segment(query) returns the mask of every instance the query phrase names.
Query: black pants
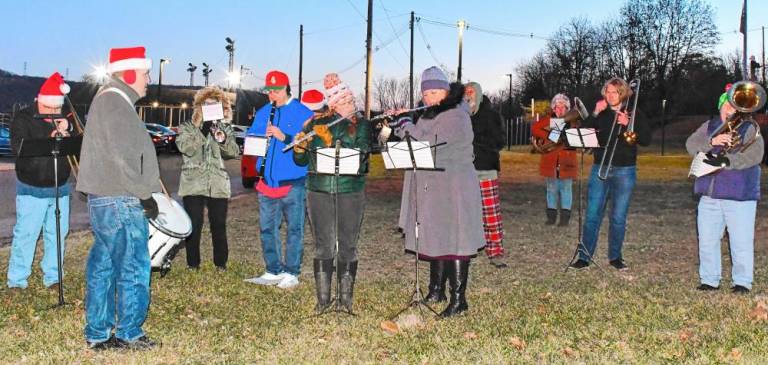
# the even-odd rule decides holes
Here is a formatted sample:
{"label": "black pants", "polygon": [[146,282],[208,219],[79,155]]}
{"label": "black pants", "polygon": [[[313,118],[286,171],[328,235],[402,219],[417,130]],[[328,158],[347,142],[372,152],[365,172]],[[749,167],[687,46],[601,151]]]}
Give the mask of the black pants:
{"label": "black pants", "polygon": [[226,231],[226,224],[228,204],[228,198],[213,198],[196,195],[183,197],[183,201],[184,207],[191,220],[193,229],[191,234],[186,240],[186,257],[188,266],[197,268],[200,264],[200,243],[203,221],[203,210],[207,206],[213,247],[213,258],[214,264],[218,267],[226,267],[228,256],[228,247]]}
{"label": "black pants", "polygon": [[[335,253],[335,216],[333,194],[309,191],[307,207],[312,231],[315,239],[315,258],[323,260],[332,259]],[[338,222],[339,260],[345,262],[357,261],[357,245],[365,204],[365,192],[338,194],[337,200],[338,206]]]}

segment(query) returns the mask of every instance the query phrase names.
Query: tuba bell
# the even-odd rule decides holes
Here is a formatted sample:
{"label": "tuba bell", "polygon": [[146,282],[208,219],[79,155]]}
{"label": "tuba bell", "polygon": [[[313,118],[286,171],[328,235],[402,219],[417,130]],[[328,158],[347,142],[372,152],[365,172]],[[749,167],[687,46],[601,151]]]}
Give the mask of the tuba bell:
{"label": "tuba bell", "polygon": [[[766,104],[766,92],[764,88],[755,82],[745,80],[736,83],[727,91],[728,103],[737,111],[728,116],[724,122],[710,135],[710,139],[722,134],[727,133],[731,135],[731,143],[724,147],[718,154],[723,155],[727,153],[736,153],[744,150],[757,140],[760,135],[760,125],[754,120],[753,113],[761,109]],[[744,123],[751,124],[755,130],[754,134],[745,140],[742,140],[740,131]]]}

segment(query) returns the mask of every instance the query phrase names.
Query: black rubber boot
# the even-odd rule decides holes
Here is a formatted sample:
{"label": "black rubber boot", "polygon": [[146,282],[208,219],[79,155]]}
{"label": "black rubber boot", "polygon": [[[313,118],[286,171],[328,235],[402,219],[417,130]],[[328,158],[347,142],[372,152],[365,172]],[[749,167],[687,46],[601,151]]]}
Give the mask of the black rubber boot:
{"label": "black rubber boot", "polygon": [[554,225],[557,219],[557,209],[552,209],[548,208],[546,211],[546,215],[547,219],[545,223],[547,225]]}
{"label": "black rubber boot", "polygon": [[430,263],[430,280],[428,289],[428,293],[422,303],[433,303],[442,302],[447,300],[445,293],[445,285],[448,277],[445,271],[445,260],[432,260]]}
{"label": "black rubber boot", "polygon": [[448,260],[445,264],[447,268],[448,276],[450,287],[450,301],[448,305],[442,313],[440,313],[440,317],[445,318],[453,316],[468,310],[465,293],[468,284],[469,260]]}
{"label": "black rubber boot", "polygon": [[316,313],[322,313],[329,307],[331,296],[331,283],[333,272],[333,259],[314,259],[313,263],[314,271],[314,275],[316,288],[317,304],[315,308]]}
{"label": "black rubber boot", "polygon": [[358,261],[346,262],[339,261],[337,269],[337,275],[340,297],[340,301],[337,305],[337,309],[342,309],[349,313],[352,313],[352,305],[354,286]]}
{"label": "black rubber boot", "polygon": [[560,212],[560,220],[558,224],[558,226],[568,226],[569,224],[570,219],[571,215],[571,211],[566,209],[561,209]]}

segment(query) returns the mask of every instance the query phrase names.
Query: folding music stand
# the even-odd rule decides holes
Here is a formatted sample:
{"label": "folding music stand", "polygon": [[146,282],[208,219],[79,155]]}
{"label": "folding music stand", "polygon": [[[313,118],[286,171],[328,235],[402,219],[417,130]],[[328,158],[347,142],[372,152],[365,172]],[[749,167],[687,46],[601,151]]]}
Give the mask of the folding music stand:
{"label": "folding music stand", "polygon": [[[316,161],[316,170],[312,174],[333,176],[332,193],[334,209],[334,239],[335,249],[333,266],[336,271],[336,295],[331,300],[327,307],[321,312],[311,317],[318,317],[330,313],[342,313],[353,316],[357,316],[354,312],[341,309],[338,305],[341,302],[338,272],[339,241],[338,236],[339,227],[338,208],[338,179],[340,175],[351,176],[359,176],[360,156],[360,151],[356,149],[342,149],[340,140],[336,140],[334,149],[317,148],[314,151],[317,157],[321,156],[333,159],[333,168],[326,166],[321,168]],[[335,302],[338,306],[332,306]],[[342,156],[342,150],[345,152]]]}
{"label": "folding music stand", "polygon": [[578,241],[576,249],[572,257],[566,266],[563,272],[567,272],[571,265],[578,259],[579,253],[583,252],[587,258],[589,264],[593,264],[602,270],[602,268],[594,261],[592,256],[587,249],[583,242],[583,227],[582,223],[583,205],[583,176],[584,158],[585,150],[596,148],[600,148],[595,129],[586,128],[578,129],[579,128],[563,129],[565,136],[565,143],[569,148],[578,149],[580,153],[579,178],[578,185],[579,196],[578,209]]}
{"label": "folding music stand", "polygon": [[[437,143],[431,146],[427,143],[421,142],[422,146],[414,148],[415,139],[406,130],[404,140],[400,142],[390,142],[391,146],[382,152],[382,156],[385,160],[385,167],[389,170],[404,170],[412,172],[413,179],[411,183],[411,188],[414,192],[413,198],[414,204],[414,214],[415,218],[414,233],[415,242],[414,249],[414,270],[415,276],[414,285],[414,289],[406,306],[391,317],[393,319],[412,307],[417,307],[421,313],[422,306],[426,308],[435,315],[439,315],[433,308],[424,302],[425,297],[420,289],[419,282],[419,227],[420,225],[418,211],[418,189],[417,171],[445,171],[445,168],[435,168],[434,159],[431,153],[432,149],[445,143]],[[409,159],[394,159],[389,149],[396,150],[407,151]],[[407,149],[397,148],[404,143]]]}
{"label": "folding music stand", "polygon": [[[56,234],[57,263],[58,277],[58,303],[52,307],[59,307],[65,305],[63,293],[63,259],[61,249],[60,213],[59,198],[58,162],[61,155],[68,156],[75,156],[79,155],[82,142],[82,135],[74,137],[64,137],[59,134],[54,138],[21,140],[17,157],[45,157],[52,156],[54,160],[55,208]],[[64,116],[56,115],[42,115],[40,117],[53,119],[62,118]]]}

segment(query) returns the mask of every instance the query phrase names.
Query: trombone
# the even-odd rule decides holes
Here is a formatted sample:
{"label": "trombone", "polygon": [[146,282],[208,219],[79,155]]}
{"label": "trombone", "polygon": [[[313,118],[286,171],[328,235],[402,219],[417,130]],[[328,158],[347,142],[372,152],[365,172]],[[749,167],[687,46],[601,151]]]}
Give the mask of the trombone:
{"label": "trombone", "polygon": [[[619,144],[619,140],[622,139],[630,146],[637,144],[637,135],[634,131],[634,125],[640,89],[640,79],[634,79],[629,82],[629,86],[632,92],[631,111],[630,118],[625,130],[622,132],[625,127],[618,124],[618,113],[617,112],[611,127],[607,143],[600,162],[598,173],[598,179],[605,180],[608,178],[616,150]],[[627,110],[628,104],[622,103],[620,110]],[[614,133],[617,126],[618,125],[618,132]]]}

